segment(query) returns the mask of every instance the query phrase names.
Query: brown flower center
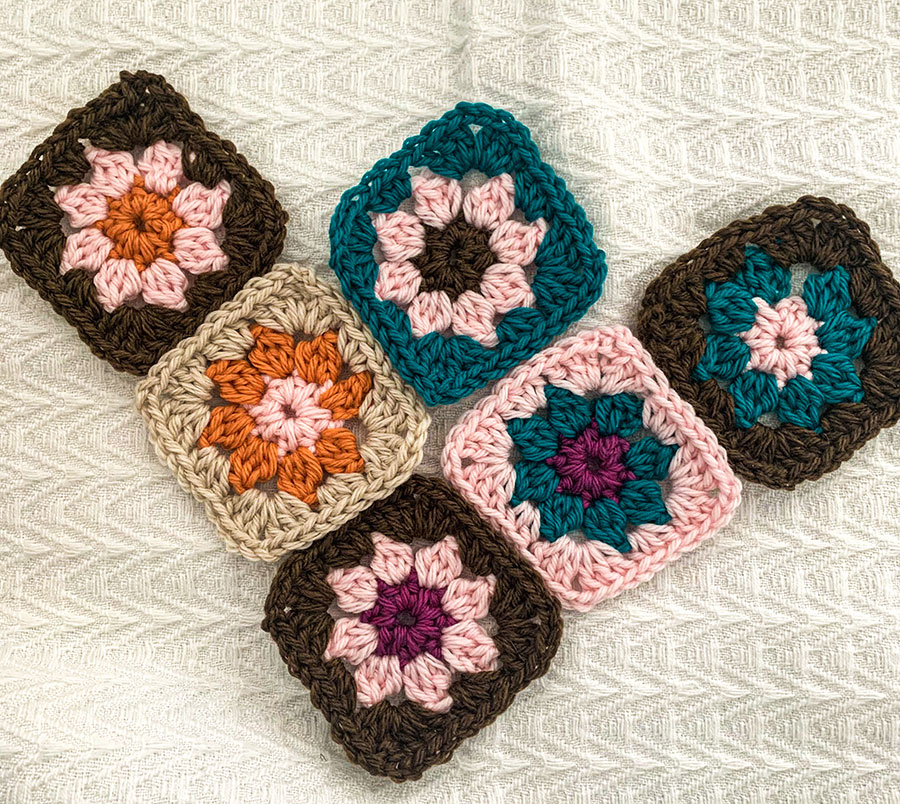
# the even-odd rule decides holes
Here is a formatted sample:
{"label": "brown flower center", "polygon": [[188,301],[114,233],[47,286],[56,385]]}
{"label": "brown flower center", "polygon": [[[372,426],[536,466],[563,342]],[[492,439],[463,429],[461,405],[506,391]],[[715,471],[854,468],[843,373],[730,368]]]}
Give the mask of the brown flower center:
{"label": "brown flower center", "polygon": [[470,225],[460,214],[442,230],[425,225],[425,251],[411,260],[422,274],[421,291],[445,291],[452,302],[467,290],[478,291],[482,277],[486,270],[498,261],[489,246],[489,233]]}
{"label": "brown flower center", "polygon": [[175,261],[171,243],[174,232],[183,227],[185,223],[172,211],[172,202],[179,191],[177,187],[166,197],[145,189],[143,178],[138,175],[131,190],[119,199],[109,199],[107,216],[95,225],[116,244],[109,254],[112,259],[132,259],[140,272],[159,258]]}

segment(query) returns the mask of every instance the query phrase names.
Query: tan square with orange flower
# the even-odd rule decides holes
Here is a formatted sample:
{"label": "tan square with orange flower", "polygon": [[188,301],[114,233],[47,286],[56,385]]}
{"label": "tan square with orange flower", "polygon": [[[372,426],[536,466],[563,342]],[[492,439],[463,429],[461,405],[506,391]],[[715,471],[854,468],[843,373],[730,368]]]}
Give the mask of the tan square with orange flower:
{"label": "tan square with orange flower", "polygon": [[250,558],[273,559],[291,549],[302,548],[344,523],[405,481],[420,461],[429,420],[416,394],[397,376],[378,344],[340,294],[319,282],[311,271],[296,265],[282,265],[251,281],[233,300],[211,315],[193,336],[165,355],[138,387],[137,401],[159,456],[175,471],[178,481],[202,503],[229,547]]}

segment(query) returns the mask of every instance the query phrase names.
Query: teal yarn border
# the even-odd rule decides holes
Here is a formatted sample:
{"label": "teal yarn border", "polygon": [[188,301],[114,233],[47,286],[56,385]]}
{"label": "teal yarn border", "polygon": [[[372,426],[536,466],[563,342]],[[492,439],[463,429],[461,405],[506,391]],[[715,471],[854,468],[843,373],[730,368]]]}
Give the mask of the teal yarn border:
{"label": "teal yarn border", "polygon": [[[344,192],[330,223],[331,265],[347,297],[380,342],[399,373],[419,392],[428,405],[450,404],[474,392],[538,351],[585,313],[600,296],[607,271],[604,252],[593,243],[593,229],[584,212],[552,168],[544,163],[528,129],[509,113],[482,103],[461,102],[452,110],[425,125],[420,134],[407,139],[400,150],[376,163],[355,186]],[[369,213],[392,212],[411,194],[409,168],[427,167],[436,173],[458,179],[471,169],[491,176],[506,172],[515,177],[516,204],[531,221],[542,216],[550,227],[537,253],[532,290],[536,299],[535,308],[517,308],[506,314],[497,328],[498,346],[487,348],[465,335],[446,338],[436,332],[414,339],[406,313],[391,302],[378,300],[373,292],[378,269],[373,253],[377,237]]]}

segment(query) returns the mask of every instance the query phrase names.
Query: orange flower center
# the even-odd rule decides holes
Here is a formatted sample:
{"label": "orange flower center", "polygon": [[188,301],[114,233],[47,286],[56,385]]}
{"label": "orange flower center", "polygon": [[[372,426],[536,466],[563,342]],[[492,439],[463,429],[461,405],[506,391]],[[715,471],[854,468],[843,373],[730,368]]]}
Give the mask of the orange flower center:
{"label": "orange flower center", "polygon": [[179,191],[177,187],[166,197],[145,189],[143,177],[136,176],[131,190],[119,199],[109,199],[109,211],[107,217],[95,224],[115,244],[109,256],[114,259],[129,259],[134,261],[138,271],[142,271],[157,259],[175,260],[171,242],[173,234],[186,224],[172,211],[172,202]]}

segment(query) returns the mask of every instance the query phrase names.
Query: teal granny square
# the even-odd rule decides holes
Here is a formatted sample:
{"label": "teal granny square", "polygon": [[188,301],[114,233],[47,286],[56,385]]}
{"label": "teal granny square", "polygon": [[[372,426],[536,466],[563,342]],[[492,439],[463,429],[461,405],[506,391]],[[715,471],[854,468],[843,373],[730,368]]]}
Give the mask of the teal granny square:
{"label": "teal granny square", "polygon": [[465,397],[528,358],[583,315],[601,293],[606,273],[605,254],[594,244],[592,227],[560,177],[543,160],[527,129],[509,113],[483,104],[461,103],[405,142],[400,150],[376,163],[357,185],[344,193],[330,223],[331,267],[339,277],[344,293],[374,333],[400,374],[415,387],[428,405],[448,404]]}

